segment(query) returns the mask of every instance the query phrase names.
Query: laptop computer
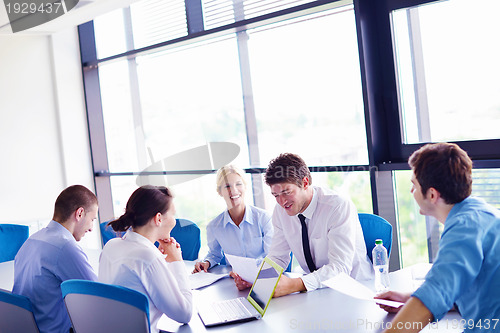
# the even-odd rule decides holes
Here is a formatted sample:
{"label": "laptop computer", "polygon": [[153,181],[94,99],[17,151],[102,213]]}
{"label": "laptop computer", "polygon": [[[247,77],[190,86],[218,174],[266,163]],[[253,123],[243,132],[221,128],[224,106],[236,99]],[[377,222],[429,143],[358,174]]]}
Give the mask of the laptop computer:
{"label": "laptop computer", "polygon": [[244,322],[261,318],[264,314],[268,307],[281,276],[283,272],[283,268],[270,259],[265,257],[260,267],[259,272],[246,298],[242,297],[233,299],[213,302],[205,302],[198,305],[198,313],[203,323],[207,327],[239,322]]}

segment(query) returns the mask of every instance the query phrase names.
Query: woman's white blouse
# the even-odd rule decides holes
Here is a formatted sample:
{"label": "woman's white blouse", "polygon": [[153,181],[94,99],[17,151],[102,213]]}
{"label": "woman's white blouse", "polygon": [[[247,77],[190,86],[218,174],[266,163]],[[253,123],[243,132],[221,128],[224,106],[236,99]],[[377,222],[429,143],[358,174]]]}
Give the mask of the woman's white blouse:
{"label": "woman's white blouse", "polygon": [[100,282],[128,287],[143,293],[148,297],[149,304],[151,332],[158,332],[157,323],[163,313],[169,317],[181,323],[188,323],[191,319],[193,308],[192,294],[189,286],[187,270],[183,261],[168,263],[164,260],[164,255],[146,238],[139,234],[129,230],[123,237],[110,240],[104,247],[100,258],[98,278]]}

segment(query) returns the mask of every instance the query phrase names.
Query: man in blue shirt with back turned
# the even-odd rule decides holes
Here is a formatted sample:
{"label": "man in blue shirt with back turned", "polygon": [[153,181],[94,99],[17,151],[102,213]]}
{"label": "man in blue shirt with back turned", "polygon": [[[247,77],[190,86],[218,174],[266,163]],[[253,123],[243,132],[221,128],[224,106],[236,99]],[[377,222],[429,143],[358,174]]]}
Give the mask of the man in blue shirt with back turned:
{"label": "man in blue shirt with back turned", "polygon": [[97,200],[95,195],[82,185],[75,185],[67,188],[61,192],[56,201],[53,218],[47,227],[34,234],[23,244],[15,258],[13,293],[23,295],[29,298],[33,306],[34,315],[41,333],[69,333],[71,328],[71,323],[63,301],[60,285],[63,281],[71,279],[81,279],[97,281],[97,277],[89,263],[86,255],[77,243],[87,232],[92,230],[93,223],[97,216]]}
{"label": "man in blue shirt with back turned", "polygon": [[411,295],[390,291],[376,297],[406,302],[400,310],[385,306],[380,306],[390,312],[398,312],[387,332],[417,332],[433,320],[438,322],[455,305],[463,318],[464,329],[468,332],[500,332],[500,211],[490,206],[480,199],[470,197],[472,186],[472,162],[465,152],[455,144],[445,143],[427,144],[413,153],[409,160],[409,164],[413,171],[412,181],[413,185],[411,192],[420,208],[421,214],[435,217],[439,221],[445,225],[439,244],[439,251],[431,269],[425,278],[425,282]]}

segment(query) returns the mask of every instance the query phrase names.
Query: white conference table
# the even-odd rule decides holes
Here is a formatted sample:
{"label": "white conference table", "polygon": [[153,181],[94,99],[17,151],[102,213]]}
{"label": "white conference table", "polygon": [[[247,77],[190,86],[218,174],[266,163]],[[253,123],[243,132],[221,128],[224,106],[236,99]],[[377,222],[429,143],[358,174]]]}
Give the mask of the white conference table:
{"label": "white conference table", "polygon": [[[178,324],[164,316],[160,322],[159,327],[163,330],[171,332],[201,332],[205,331],[220,332],[218,331],[245,333],[284,332],[381,332],[395,316],[380,309],[374,302],[357,299],[328,288],[324,288],[311,292],[294,294],[272,299],[267,311],[262,319],[244,323],[232,324],[209,328],[205,328],[195,309],[191,321],[185,325]],[[247,296],[248,291],[238,291],[232,278],[226,277],[209,286],[193,291],[196,306],[197,302],[209,300],[213,301]],[[411,291],[422,281],[415,281],[415,278],[421,278],[423,273],[415,274],[415,270],[410,268],[390,273],[391,289],[401,291]],[[457,324],[461,318],[457,312],[449,312],[439,323],[438,327],[429,325],[423,330],[429,332],[448,332],[453,333],[462,331]],[[14,261],[0,263],[0,289],[12,290],[14,274]],[[86,251],[93,267],[97,270],[99,250]],[[230,266],[217,266],[211,272],[221,273],[229,271]],[[193,262],[186,262],[187,269],[192,269]]]}
{"label": "white conference table", "polygon": [[[205,331],[216,332],[247,332],[252,333],[275,332],[381,332],[395,316],[384,311],[373,302],[357,299],[328,288],[305,293],[298,293],[272,299],[263,319],[248,322],[205,328],[196,311],[188,324],[181,325],[169,320],[161,321],[158,327],[163,330],[170,332],[201,332]],[[228,277],[218,281],[211,285],[194,292],[195,304],[201,300],[206,301],[213,301],[247,296],[248,291],[238,291],[232,279]],[[410,291],[422,281],[413,281],[412,277],[418,275],[413,273],[411,268],[390,273],[391,285],[391,290]],[[438,324],[424,328],[423,332],[462,332],[458,325],[461,317],[457,312],[449,312]],[[219,266],[213,272],[226,272],[230,268]],[[370,286],[368,280],[365,285]],[[420,272],[422,267],[418,267]]]}

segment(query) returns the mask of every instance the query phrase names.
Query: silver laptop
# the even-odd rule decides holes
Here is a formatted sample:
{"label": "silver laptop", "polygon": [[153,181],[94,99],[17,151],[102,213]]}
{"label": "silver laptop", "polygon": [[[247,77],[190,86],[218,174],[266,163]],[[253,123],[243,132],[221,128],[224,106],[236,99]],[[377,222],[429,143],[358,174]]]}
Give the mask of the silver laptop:
{"label": "silver laptop", "polygon": [[271,300],[278,282],[283,272],[283,268],[270,259],[266,257],[261,264],[259,272],[247,297],[243,297],[227,300],[212,302],[206,302],[198,305],[198,313],[203,323],[206,327],[253,320],[262,318]]}

